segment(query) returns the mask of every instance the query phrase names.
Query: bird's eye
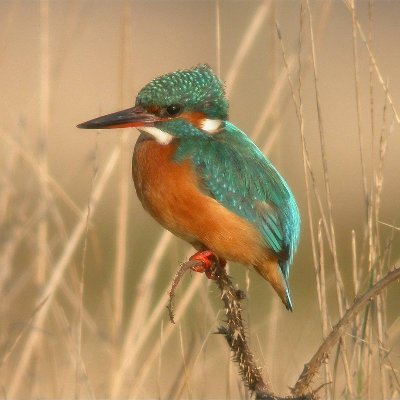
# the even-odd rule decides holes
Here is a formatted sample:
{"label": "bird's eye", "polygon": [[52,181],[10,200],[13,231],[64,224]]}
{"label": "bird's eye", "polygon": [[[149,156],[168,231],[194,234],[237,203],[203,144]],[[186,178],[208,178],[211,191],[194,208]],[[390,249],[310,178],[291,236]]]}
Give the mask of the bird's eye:
{"label": "bird's eye", "polygon": [[169,116],[175,116],[179,114],[182,108],[179,104],[172,104],[166,107],[166,111]]}

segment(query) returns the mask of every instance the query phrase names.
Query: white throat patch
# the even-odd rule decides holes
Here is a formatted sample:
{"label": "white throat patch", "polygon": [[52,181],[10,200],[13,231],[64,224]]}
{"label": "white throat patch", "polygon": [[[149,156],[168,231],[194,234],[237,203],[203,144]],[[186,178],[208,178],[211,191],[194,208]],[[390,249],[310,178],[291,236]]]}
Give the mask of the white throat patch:
{"label": "white throat patch", "polygon": [[168,133],[159,129],[155,127],[140,127],[140,131],[143,131],[153,136],[158,143],[163,145],[167,145],[168,144],[172,141],[174,137]]}
{"label": "white throat patch", "polygon": [[200,128],[204,131],[210,134],[212,134],[217,133],[220,127],[221,127],[222,121],[218,119],[211,119],[205,118],[201,120],[200,124]]}

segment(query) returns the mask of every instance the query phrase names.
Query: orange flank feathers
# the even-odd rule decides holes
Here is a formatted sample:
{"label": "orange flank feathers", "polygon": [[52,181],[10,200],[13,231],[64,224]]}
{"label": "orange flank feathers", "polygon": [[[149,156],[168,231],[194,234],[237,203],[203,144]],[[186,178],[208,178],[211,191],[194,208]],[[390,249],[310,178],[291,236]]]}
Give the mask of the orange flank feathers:
{"label": "orange flank feathers", "polygon": [[198,250],[209,249],[221,258],[254,267],[262,276],[270,282],[286,305],[286,286],[275,255],[264,244],[261,235],[253,225],[229,210],[201,190],[202,184],[196,174],[190,161],[186,160],[180,163],[174,161],[173,156],[177,147],[177,139],[165,146],[158,143],[147,134],[142,133],[135,147],[132,166],[133,178],[138,196],[144,208],[163,226],[176,235],[189,242]]}

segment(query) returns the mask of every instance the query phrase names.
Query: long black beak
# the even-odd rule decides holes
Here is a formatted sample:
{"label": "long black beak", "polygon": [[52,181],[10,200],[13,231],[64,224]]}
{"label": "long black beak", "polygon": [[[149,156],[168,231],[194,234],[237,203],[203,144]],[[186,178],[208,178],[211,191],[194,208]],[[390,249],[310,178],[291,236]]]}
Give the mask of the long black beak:
{"label": "long black beak", "polygon": [[120,111],[106,115],[81,123],[76,127],[83,129],[106,129],[115,128],[138,127],[153,126],[155,122],[159,121],[161,119],[153,114],[147,113],[141,106],[138,106]]}

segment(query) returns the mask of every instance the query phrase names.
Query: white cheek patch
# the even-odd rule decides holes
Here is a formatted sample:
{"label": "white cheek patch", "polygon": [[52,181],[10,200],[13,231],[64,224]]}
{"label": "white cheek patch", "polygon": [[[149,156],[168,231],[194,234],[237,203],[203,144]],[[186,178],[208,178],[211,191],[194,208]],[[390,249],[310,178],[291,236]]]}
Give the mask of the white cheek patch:
{"label": "white cheek patch", "polygon": [[222,121],[218,119],[211,119],[205,118],[201,120],[200,124],[200,128],[204,131],[210,134],[214,134],[218,132],[220,127],[221,127]]}
{"label": "white cheek patch", "polygon": [[140,127],[140,130],[152,135],[159,144],[166,145],[170,143],[173,140],[174,136],[170,135],[170,134],[155,127]]}

